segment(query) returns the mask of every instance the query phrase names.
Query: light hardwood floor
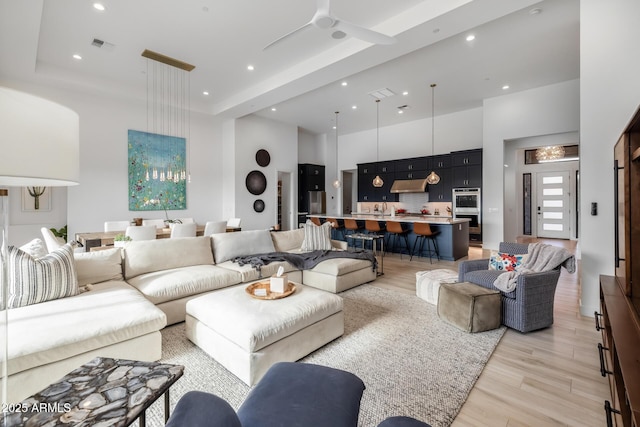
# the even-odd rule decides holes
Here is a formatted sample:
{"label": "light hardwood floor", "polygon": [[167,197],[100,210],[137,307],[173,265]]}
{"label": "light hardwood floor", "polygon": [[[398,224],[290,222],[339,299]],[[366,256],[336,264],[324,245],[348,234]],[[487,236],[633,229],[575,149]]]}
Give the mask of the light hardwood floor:
{"label": "light hardwood floor", "polygon": [[[452,426],[605,426],[604,400],[610,398],[607,380],[600,375],[597,345],[601,338],[595,327],[593,318],[580,316],[578,303],[579,297],[578,273],[568,274],[563,268],[555,298],[553,327],[526,334],[508,329],[490,359]],[[415,258],[410,262],[407,255],[387,254],[384,261],[384,275],[378,278],[373,285],[409,294],[415,294],[415,275],[417,271],[444,268],[457,270],[458,262],[443,261],[430,263],[428,258]],[[488,258],[488,251],[471,247],[468,259]],[[575,242],[559,240],[544,240],[545,243],[563,246],[575,252]]]}

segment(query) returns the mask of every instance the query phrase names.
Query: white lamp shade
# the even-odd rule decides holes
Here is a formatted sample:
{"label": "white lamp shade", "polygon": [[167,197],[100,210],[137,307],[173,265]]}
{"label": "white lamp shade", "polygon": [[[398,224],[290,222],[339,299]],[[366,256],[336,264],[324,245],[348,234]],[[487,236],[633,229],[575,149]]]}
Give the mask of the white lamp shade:
{"label": "white lamp shade", "polygon": [[0,170],[0,185],[9,186],[64,186],[77,185],[79,180],[79,117],[77,113],[63,106],[45,99],[4,87],[0,87]]}

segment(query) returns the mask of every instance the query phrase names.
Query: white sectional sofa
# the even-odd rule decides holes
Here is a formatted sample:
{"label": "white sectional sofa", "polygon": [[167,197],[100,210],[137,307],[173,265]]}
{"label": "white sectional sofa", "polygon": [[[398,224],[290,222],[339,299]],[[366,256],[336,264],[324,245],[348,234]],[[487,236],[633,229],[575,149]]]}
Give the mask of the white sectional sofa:
{"label": "white sectional sofa", "polygon": [[[73,296],[9,310],[9,401],[16,402],[42,389],[76,367],[97,356],[153,361],[161,358],[161,329],[168,325],[184,321],[187,301],[223,288],[259,280],[259,271],[248,265],[241,266],[233,262],[234,257],[273,252],[299,252],[304,236],[304,229],[279,232],[262,230],[215,234],[210,237],[181,238],[129,242],[125,247],[75,255],[79,286],[89,285],[89,290]],[[324,261],[312,269],[300,271],[284,260],[261,267],[262,277],[270,277],[282,265],[290,280],[335,293],[374,280],[377,274],[368,260],[338,258]],[[333,241],[334,248],[345,249],[345,243]]]}

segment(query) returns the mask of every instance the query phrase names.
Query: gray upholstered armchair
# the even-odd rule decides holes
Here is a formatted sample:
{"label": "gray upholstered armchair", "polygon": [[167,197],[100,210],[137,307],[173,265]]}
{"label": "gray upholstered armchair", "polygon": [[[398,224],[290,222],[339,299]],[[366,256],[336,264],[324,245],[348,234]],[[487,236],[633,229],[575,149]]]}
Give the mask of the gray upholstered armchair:
{"label": "gray upholstered armchair", "polygon": [[[502,324],[524,333],[547,327],[553,324],[553,313],[555,291],[560,274],[560,265],[551,271],[523,274],[518,277],[516,289],[508,293],[502,292]],[[471,282],[489,289],[499,290],[492,285],[498,275],[505,272],[488,269],[488,259],[464,261],[460,263],[458,273],[460,282]],[[514,254],[526,254],[528,250],[528,244],[501,242],[499,248],[499,252]]]}

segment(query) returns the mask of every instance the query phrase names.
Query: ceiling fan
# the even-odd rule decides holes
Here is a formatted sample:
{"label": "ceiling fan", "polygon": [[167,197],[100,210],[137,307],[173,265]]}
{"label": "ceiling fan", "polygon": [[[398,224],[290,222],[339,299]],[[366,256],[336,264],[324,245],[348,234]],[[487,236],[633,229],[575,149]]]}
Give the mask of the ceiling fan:
{"label": "ceiling fan", "polygon": [[317,9],[310,21],[296,29],[282,36],[264,47],[263,50],[269,48],[283,40],[311,26],[324,30],[332,30],[331,36],[335,39],[341,39],[348,35],[374,44],[392,44],[396,42],[395,38],[354,24],[337,18],[330,13],[330,0],[317,0]]}

